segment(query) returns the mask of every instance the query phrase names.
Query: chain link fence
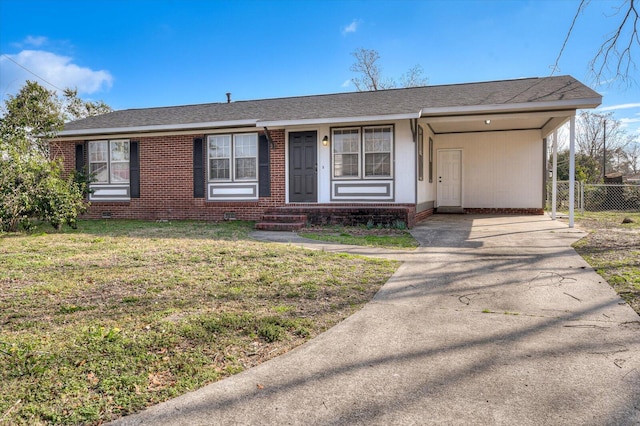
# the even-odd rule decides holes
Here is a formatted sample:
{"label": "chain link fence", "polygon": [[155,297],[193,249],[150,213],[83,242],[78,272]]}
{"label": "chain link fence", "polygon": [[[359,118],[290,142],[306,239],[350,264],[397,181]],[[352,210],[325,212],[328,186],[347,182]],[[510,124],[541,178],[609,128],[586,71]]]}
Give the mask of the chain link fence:
{"label": "chain link fence", "polygon": [[[619,211],[640,212],[640,185],[620,184],[588,184],[581,182],[575,182],[575,202],[574,209],[578,212]],[[568,212],[569,208],[569,187],[570,183],[567,181],[557,181],[556,212]],[[552,184],[550,181],[547,187],[547,209],[552,210]]]}

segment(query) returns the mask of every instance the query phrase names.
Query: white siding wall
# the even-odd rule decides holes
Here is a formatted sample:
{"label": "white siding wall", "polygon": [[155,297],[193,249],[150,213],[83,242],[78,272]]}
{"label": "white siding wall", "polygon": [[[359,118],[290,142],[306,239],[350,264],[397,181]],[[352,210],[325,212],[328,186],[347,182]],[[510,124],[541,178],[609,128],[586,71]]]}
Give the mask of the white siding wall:
{"label": "white siding wall", "polygon": [[[542,208],[543,157],[542,148],[542,140],[538,131],[490,132],[488,133],[438,135],[434,140],[436,153],[437,149],[458,148],[463,150],[462,166],[463,174],[462,202],[464,208]],[[437,162],[434,167],[434,181],[437,181]],[[438,157],[434,152],[434,163]]]}
{"label": "white siding wall", "polygon": [[[416,168],[415,161],[416,146],[413,141],[408,120],[394,122],[362,123],[354,124],[358,126],[394,124],[394,175],[393,202],[400,203],[414,203],[415,197]],[[290,132],[305,131],[317,131],[318,145],[318,203],[331,203],[332,180],[331,159],[331,146],[322,146],[322,140],[325,135],[331,137],[331,125],[321,125],[319,126],[303,126],[287,128],[285,137],[287,146]],[[388,197],[381,196],[378,201],[373,197],[360,197],[369,202],[389,202]],[[358,184],[373,184],[373,181],[359,179]],[[289,161],[287,148],[286,162],[287,185]],[[341,124],[334,127],[348,127],[350,124]],[[288,201],[288,188],[287,190],[287,203]]]}
{"label": "white siding wall", "polygon": [[400,203],[414,203],[416,194],[416,180],[417,182],[415,156],[417,152],[408,120],[395,122],[395,202]]}
{"label": "white siding wall", "polygon": [[[417,181],[418,188],[417,195],[417,204],[420,205],[427,202],[433,202],[435,199],[435,154],[436,156],[435,145],[433,154],[434,158],[434,169],[433,173],[434,178],[432,183],[429,182],[429,138],[433,138],[435,144],[435,138],[430,130],[428,126],[423,126],[424,134],[424,177],[423,181]],[[417,156],[417,146],[415,155]]]}

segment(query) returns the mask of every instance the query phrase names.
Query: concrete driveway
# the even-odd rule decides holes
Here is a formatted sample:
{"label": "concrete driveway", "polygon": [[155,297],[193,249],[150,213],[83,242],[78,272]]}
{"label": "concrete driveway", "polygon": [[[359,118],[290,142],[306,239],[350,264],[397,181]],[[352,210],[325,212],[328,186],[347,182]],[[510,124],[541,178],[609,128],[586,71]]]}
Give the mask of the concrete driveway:
{"label": "concrete driveway", "polygon": [[270,238],[325,250],[345,251],[402,259],[404,263],[370,303],[340,324],[293,351],[240,374],[120,420],[116,424],[210,425],[257,424],[387,425],[391,424],[640,425],[640,318],[569,246],[584,234],[543,216],[503,217],[440,215],[421,223],[412,232],[423,246],[413,252],[367,249],[308,242],[291,234],[266,234]]}

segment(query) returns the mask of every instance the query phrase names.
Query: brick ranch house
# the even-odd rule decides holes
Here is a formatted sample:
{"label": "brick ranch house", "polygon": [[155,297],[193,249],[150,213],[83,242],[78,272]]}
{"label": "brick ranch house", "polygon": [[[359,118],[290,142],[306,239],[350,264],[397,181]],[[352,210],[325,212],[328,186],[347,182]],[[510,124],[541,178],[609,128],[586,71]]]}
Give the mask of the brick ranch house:
{"label": "brick ranch house", "polygon": [[[354,223],[404,221],[409,227],[436,211],[513,214],[542,214],[544,206],[546,137],[574,116],[577,109],[594,108],[601,103],[601,96],[570,76],[498,81],[272,99],[124,110],[68,123],[51,144],[52,156],[63,159],[65,170],[86,169],[96,176],[91,186],[89,218],[133,218],[151,220],[191,219],[221,221],[229,218],[265,222],[257,226],[270,229],[301,226],[306,223]],[[300,224],[276,225],[288,221]]]}

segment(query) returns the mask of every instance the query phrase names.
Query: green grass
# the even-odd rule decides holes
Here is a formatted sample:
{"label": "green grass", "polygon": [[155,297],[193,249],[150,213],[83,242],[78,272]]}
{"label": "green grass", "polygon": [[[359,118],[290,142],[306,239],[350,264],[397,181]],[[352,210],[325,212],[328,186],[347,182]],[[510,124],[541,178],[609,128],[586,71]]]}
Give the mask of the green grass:
{"label": "green grass", "polygon": [[238,372],[283,353],[334,325],[367,302],[394,271],[398,263],[300,249],[292,246],[260,243],[247,238],[253,224],[240,222],[218,224],[191,222],[159,223],[111,220],[107,221],[81,221],[78,229],[51,233],[46,226],[28,234],[6,234],[0,237],[0,424],[98,424],[138,410]]}
{"label": "green grass", "polygon": [[[616,212],[588,212],[582,215],[576,215],[576,221],[581,228],[589,231],[589,235],[573,245],[576,250],[618,293],[634,309],[640,314],[640,213]],[[622,223],[624,218],[632,219],[632,223]]]}
{"label": "green grass", "polygon": [[317,231],[300,232],[299,235],[306,238],[322,241],[351,245],[398,249],[413,249],[419,246],[418,242],[411,235],[408,231],[396,230],[392,233],[386,232],[388,230],[368,229],[361,227],[331,227]]}

